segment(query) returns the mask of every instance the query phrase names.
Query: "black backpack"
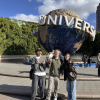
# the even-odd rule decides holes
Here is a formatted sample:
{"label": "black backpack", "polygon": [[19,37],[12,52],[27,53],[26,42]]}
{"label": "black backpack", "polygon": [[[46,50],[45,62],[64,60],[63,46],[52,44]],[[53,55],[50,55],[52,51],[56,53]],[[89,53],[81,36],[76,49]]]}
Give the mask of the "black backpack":
{"label": "black backpack", "polygon": [[32,68],[29,73],[30,80],[31,79],[33,79],[33,75],[34,71]]}
{"label": "black backpack", "polygon": [[77,76],[77,71],[75,70],[75,66],[73,65],[69,65],[68,70],[68,74],[67,72],[68,76],[68,80],[71,82],[75,80],[76,80]]}

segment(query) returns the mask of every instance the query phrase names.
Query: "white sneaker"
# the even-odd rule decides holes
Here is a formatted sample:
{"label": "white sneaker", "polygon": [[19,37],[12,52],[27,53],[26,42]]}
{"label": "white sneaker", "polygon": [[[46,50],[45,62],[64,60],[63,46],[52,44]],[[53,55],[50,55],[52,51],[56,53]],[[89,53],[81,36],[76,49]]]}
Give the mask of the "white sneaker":
{"label": "white sneaker", "polygon": [[54,98],[54,100],[57,100],[57,98]]}

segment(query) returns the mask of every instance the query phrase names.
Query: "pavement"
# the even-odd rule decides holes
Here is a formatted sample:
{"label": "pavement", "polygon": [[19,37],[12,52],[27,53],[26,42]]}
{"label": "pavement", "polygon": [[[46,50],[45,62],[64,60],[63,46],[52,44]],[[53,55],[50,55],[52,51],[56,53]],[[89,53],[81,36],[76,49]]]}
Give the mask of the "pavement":
{"label": "pavement", "polygon": [[[28,99],[23,99],[25,96],[30,96],[25,98],[28,98],[30,97],[31,91],[31,85],[32,81],[29,78],[29,72],[31,68],[31,67],[32,66],[23,64],[17,63],[0,63],[0,93],[8,93],[6,94],[0,94],[0,100],[30,100]],[[95,68],[91,67],[92,68],[76,68],[78,74],[77,79],[78,79],[77,82],[77,86],[76,84],[77,90],[77,96],[78,100],[81,100],[82,97],[82,100],[83,100],[83,98],[87,100],[89,99],[94,100],[100,100],[100,82],[99,78],[100,79],[97,74],[97,70],[99,69]],[[66,83],[66,81],[63,81],[63,76],[61,76],[61,78],[59,88],[59,93],[60,97],[63,97],[67,98]],[[25,95],[21,97],[16,98],[18,97],[9,96],[7,96],[11,94],[14,95],[16,94],[16,96],[19,95]],[[48,86],[48,79],[47,77],[46,84],[46,90]],[[3,98],[7,97],[8,98],[12,98],[10,99],[1,99],[1,97]],[[48,69],[46,71],[48,77],[48,75],[49,70]],[[18,77],[14,77],[14,74],[15,75],[19,75]],[[26,76],[24,77],[19,77],[21,76]],[[13,76],[11,76],[12,74]],[[97,80],[94,80],[95,79]]]}
{"label": "pavement", "polygon": [[[0,63],[0,73],[3,74],[16,75],[29,77],[29,72],[31,68],[31,65],[29,65],[18,63]],[[80,68],[76,68],[76,69],[78,73],[78,78],[98,78],[97,71],[98,69],[94,67],[86,67],[88,68],[78,67]],[[47,68],[46,72],[48,75],[49,70]]]}
{"label": "pavement", "polygon": [[[22,96],[18,95],[6,94],[2,94],[1,92],[0,96],[0,100],[29,100],[31,98],[28,96]],[[76,99],[79,100],[100,100],[100,99]],[[35,100],[40,100],[39,96],[38,98],[37,96]],[[66,99],[57,99],[60,100],[68,100]],[[52,98],[52,100],[53,100],[53,99]]]}

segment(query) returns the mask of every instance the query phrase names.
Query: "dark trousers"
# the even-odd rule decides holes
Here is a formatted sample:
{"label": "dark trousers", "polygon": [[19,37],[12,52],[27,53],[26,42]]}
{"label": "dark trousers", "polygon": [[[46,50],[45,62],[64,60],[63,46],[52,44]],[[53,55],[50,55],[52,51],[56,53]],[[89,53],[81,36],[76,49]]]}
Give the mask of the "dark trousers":
{"label": "dark trousers", "polygon": [[39,85],[41,97],[41,100],[43,100],[45,96],[45,84],[46,76],[41,76],[33,75],[32,85],[32,89],[31,100],[35,100],[36,95],[37,93],[38,87]]}
{"label": "dark trousers", "polygon": [[84,67],[87,67],[87,63],[85,61],[84,63]]}
{"label": "dark trousers", "polygon": [[100,64],[98,67],[98,74],[100,77]]}

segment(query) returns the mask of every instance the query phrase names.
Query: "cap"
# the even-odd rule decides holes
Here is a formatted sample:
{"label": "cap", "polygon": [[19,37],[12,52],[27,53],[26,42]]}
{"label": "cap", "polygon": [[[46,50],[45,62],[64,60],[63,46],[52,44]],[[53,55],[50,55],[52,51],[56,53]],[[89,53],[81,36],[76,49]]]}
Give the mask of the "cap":
{"label": "cap", "polygon": [[37,52],[38,51],[43,51],[41,50],[43,49],[39,48],[35,51]]}

